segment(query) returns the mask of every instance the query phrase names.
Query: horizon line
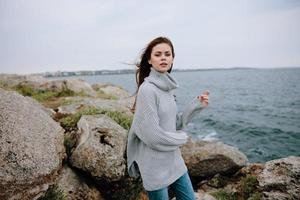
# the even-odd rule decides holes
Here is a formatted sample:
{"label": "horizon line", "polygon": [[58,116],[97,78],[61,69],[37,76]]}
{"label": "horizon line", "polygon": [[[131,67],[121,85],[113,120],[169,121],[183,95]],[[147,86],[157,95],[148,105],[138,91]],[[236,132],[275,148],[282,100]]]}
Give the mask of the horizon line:
{"label": "horizon line", "polygon": [[[296,68],[300,68],[300,66],[279,66],[275,67],[218,67],[212,68],[214,67],[206,68],[177,68],[171,70],[173,71],[192,71],[211,70],[223,70],[242,69],[283,69]],[[122,68],[120,69],[108,69],[90,70],[60,70],[54,71],[36,72],[26,74],[8,73],[4,73],[0,72],[0,75],[44,75],[47,73],[68,72],[89,72],[104,71],[108,71],[112,72],[117,71],[136,71],[136,67],[135,69]]]}

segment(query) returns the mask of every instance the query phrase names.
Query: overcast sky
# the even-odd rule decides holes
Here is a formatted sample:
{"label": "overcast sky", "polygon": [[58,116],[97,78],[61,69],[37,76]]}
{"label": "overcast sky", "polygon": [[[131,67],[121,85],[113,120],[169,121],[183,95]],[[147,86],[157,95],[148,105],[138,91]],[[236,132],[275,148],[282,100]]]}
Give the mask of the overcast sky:
{"label": "overcast sky", "polygon": [[174,44],[176,55],[173,68],[211,68],[244,67],[293,67],[300,66],[300,0],[190,0],[153,0],[149,1],[135,0],[34,0],[0,0],[0,73],[17,73],[22,74],[42,72],[114,69],[134,69],[134,66],[124,64],[133,63],[137,61],[142,50],[148,42],[158,36],[168,36]]}

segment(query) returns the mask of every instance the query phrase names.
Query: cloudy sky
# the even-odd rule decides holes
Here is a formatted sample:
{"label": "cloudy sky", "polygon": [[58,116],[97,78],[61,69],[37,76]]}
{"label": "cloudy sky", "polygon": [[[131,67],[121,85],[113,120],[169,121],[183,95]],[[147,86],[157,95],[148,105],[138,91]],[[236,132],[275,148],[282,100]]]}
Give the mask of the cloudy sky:
{"label": "cloudy sky", "polygon": [[148,42],[158,36],[168,36],[174,44],[176,56],[174,63],[174,68],[212,68],[245,67],[300,67],[300,0],[190,0],[153,0],[149,1],[135,0],[6,0],[0,0],[0,73],[15,73],[22,74],[42,72],[113,69],[134,69],[134,66],[125,63],[133,63],[137,61],[142,50]]}

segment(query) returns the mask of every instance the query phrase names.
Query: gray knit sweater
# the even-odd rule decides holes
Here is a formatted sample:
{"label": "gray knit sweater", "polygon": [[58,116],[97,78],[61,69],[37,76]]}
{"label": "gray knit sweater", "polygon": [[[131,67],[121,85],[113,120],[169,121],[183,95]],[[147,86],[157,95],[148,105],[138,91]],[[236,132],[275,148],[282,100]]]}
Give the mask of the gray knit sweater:
{"label": "gray knit sweater", "polygon": [[195,114],[202,110],[199,100],[196,98],[184,108],[183,112],[177,114],[177,108],[173,93],[173,90],[179,86],[176,81],[168,72],[162,73],[158,72],[152,67],[151,72],[140,87],[137,95],[136,110],[131,128],[129,132],[127,146],[127,157],[128,171],[130,176],[135,177],[141,176],[145,190],[150,191],[156,190],[170,185],[186,172],[187,168],[181,155],[179,147],[185,143],[188,137],[186,133],[179,130],[186,125]]}

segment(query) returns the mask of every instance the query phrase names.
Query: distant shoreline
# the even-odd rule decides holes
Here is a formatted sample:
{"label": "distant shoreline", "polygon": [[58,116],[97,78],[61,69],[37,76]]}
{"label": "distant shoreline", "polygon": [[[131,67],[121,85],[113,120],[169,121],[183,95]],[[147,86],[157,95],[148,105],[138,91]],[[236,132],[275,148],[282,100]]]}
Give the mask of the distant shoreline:
{"label": "distant shoreline", "polygon": [[[121,69],[117,70],[102,70],[92,71],[94,70],[86,71],[66,71],[50,72],[42,73],[38,74],[41,75],[45,77],[63,77],[82,76],[88,76],[107,75],[112,75],[129,74],[133,74],[137,71],[136,70],[130,69]],[[245,67],[233,67],[231,68],[215,68],[195,69],[174,69],[171,71],[176,72],[184,72],[203,71],[207,71],[226,70],[254,70],[259,69],[257,70],[264,69],[289,69],[300,68],[300,67],[287,67],[269,68],[265,68]]]}
{"label": "distant shoreline", "polygon": [[[71,71],[66,71],[46,72],[38,73],[22,74],[18,74],[0,73],[0,76],[4,76],[8,75],[8,76],[12,75],[21,76],[32,76],[30,75],[37,76],[42,76],[47,78],[64,77],[68,77],[87,76],[108,75],[112,75],[131,74],[135,74],[136,70],[134,69],[123,69],[109,70],[103,69],[105,70],[91,70]],[[171,71],[176,72],[183,72],[204,71],[210,71],[231,70],[267,70],[288,69],[300,69],[300,66],[292,66],[290,67],[274,67],[266,68],[268,67],[263,68],[253,67],[240,67],[220,68],[212,68],[192,69],[174,69]]]}

